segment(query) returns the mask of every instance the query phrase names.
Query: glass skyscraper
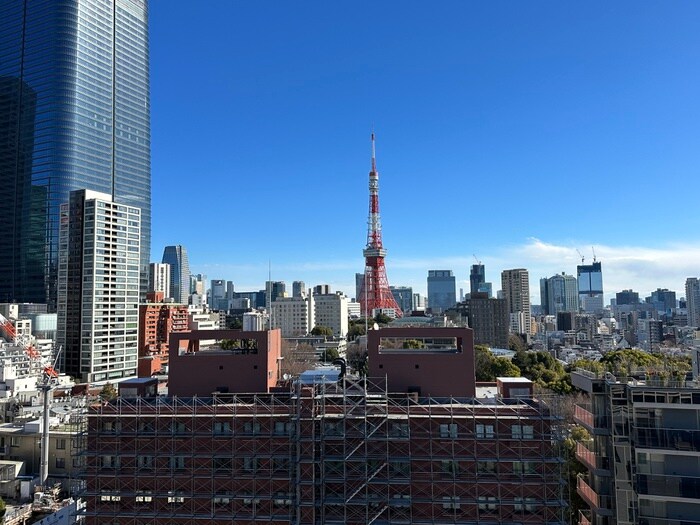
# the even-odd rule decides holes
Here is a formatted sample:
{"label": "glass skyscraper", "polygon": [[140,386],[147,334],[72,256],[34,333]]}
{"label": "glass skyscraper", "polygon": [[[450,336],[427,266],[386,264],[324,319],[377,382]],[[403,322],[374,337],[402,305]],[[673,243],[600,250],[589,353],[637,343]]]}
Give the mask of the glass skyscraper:
{"label": "glass skyscraper", "polygon": [[1,0],[0,5],[0,222],[3,226],[0,239],[0,301],[49,303],[51,309],[55,308],[58,265],[58,241],[60,205],[69,201],[69,192],[79,189],[87,189],[111,195],[114,201],[141,209],[141,253],[140,268],[141,294],[147,289],[151,226],[149,50],[148,33],[148,10],[146,0]]}
{"label": "glass skyscraper", "polygon": [[179,245],[165,246],[162,259],[162,263],[166,263],[170,265],[170,292],[169,296],[177,303],[188,304],[190,293],[190,272],[187,251],[184,246]]}

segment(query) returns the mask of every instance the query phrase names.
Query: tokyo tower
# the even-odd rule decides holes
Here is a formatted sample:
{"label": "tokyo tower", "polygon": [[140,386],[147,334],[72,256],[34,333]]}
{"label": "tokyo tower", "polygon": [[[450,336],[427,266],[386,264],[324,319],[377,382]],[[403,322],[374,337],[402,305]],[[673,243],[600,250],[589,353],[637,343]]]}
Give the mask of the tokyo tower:
{"label": "tokyo tower", "polygon": [[369,207],[367,245],[363,251],[365,259],[365,271],[359,299],[362,313],[366,318],[371,317],[375,309],[393,309],[397,317],[402,317],[402,312],[389,289],[384,260],[386,253],[382,242],[379,206],[379,175],[376,168],[375,141],[374,132],[371,136],[372,153],[371,160],[371,170],[369,174]]}

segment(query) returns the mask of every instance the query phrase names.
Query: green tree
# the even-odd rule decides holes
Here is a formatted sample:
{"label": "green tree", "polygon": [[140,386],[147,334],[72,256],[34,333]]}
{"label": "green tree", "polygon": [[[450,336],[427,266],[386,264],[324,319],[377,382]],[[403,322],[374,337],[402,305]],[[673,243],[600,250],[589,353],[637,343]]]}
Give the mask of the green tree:
{"label": "green tree", "polygon": [[0,517],[2,517],[5,515],[6,511],[6,501],[5,503],[4,499],[0,498]]}
{"label": "green tree", "polygon": [[522,337],[516,334],[509,334],[508,339],[508,345],[510,350],[518,352],[523,352],[527,351],[527,345]]}
{"label": "green tree", "polygon": [[243,327],[242,323],[242,319],[238,317],[231,317],[233,318],[227,319],[227,328],[232,329],[242,329]]}
{"label": "green tree", "polygon": [[554,358],[551,354],[543,351],[536,352],[518,351],[513,358],[513,364],[519,368],[523,376],[529,379],[541,387],[546,388],[560,394],[570,393],[573,388],[571,384],[570,376],[566,371],[561,363]]}
{"label": "green tree", "polygon": [[118,393],[114,386],[109,382],[107,382],[100,391],[99,396],[103,401],[110,401],[118,397]]}
{"label": "green tree", "polygon": [[222,350],[232,350],[240,348],[240,340],[235,340],[225,339],[220,341],[219,345]]}
{"label": "green tree", "polygon": [[408,339],[403,341],[402,346],[403,349],[420,349],[425,347],[424,343],[422,341],[414,339]]}
{"label": "green tree", "polygon": [[330,327],[322,326],[315,326],[311,331],[311,335],[319,336],[332,337],[333,335],[333,331]]}
{"label": "green tree", "polygon": [[521,373],[520,369],[515,365],[513,364],[511,360],[505,357],[495,357],[492,363],[492,369],[494,378],[501,377],[520,377]]}
{"label": "green tree", "polygon": [[360,336],[365,335],[365,330],[364,321],[361,323],[351,323],[349,327],[347,337],[348,341],[353,341]]}
{"label": "green tree", "polygon": [[495,381],[497,377],[518,377],[522,374],[520,370],[510,359],[502,357],[495,357],[488,348],[482,345],[475,345],[475,369],[477,381],[491,382]]}
{"label": "green tree", "polygon": [[322,361],[328,363],[329,363],[338,358],[339,358],[339,354],[337,349],[333,348],[326,348],[322,353]]}
{"label": "green tree", "polygon": [[391,318],[387,315],[382,313],[378,313],[374,318],[374,321],[381,326],[384,325],[384,326],[389,324],[392,322],[392,318]]}

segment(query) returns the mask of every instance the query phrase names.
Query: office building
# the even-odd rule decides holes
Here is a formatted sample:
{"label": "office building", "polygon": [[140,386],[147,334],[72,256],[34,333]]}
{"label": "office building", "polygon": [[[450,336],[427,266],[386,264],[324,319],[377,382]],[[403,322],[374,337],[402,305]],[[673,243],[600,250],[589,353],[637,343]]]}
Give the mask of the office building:
{"label": "office building", "polygon": [[492,295],[492,283],[485,281],[485,266],[479,262],[478,264],[472,265],[470,271],[470,294],[481,293],[487,293],[490,298]]}
{"label": "office building", "polygon": [[293,297],[302,297],[306,292],[305,283],[302,281],[293,281],[292,286],[293,293],[292,294]]}
{"label": "office building", "polygon": [[441,313],[448,309],[453,307],[456,303],[456,282],[452,270],[429,270],[427,279],[428,307],[433,313]]}
{"label": "office building", "polygon": [[574,419],[591,433],[591,441],[577,444],[576,456],[588,470],[577,479],[577,491],[589,507],[580,517],[579,523],[595,525],[665,525],[697,523],[700,515],[700,492],[698,488],[698,473],[700,469],[700,443],[698,425],[700,418],[700,398],[696,381],[685,381],[685,373],[669,377],[669,371],[648,367],[644,370],[630,370],[624,367],[612,373],[578,369],[572,373],[572,384],[587,393],[590,401],[575,407]]}
{"label": "office building", "polygon": [[615,306],[634,305],[639,304],[639,293],[634,291],[631,289],[627,289],[620,292],[616,293],[616,302]]}
{"label": "office building", "polygon": [[546,315],[555,315],[560,312],[566,311],[573,312],[578,312],[578,298],[577,279],[571,275],[567,275],[562,272],[549,278],[540,279],[540,285],[541,305]]}
{"label": "office building", "polygon": [[149,268],[149,292],[162,292],[165,297],[169,297],[170,291],[171,274],[170,273],[170,265],[166,263],[150,263]]}
{"label": "office building", "polygon": [[410,314],[413,310],[413,291],[412,287],[399,286],[401,287],[390,286],[389,288],[397,304],[404,314]]}
{"label": "office building", "polygon": [[[557,397],[533,396],[532,383],[522,378],[503,378],[484,390],[475,386],[473,342],[470,329],[404,328],[371,330],[367,341],[370,367],[367,379],[347,374],[339,378],[339,370],[331,368],[301,374],[294,388],[273,389],[286,363],[280,358],[280,332],[217,331],[216,338],[239,341],[240,348],[227,351],[198,350],[196,339],[200,334],[176,334],[192,352],[172,357],[170,390],[177,398],[123,398],[93,407],[87,416],[87,438],[84,442],[86,519],[88,524],[135,516],[151,525],[179,523],[302,525],[433,524],[563,524],[562,462],[557,453]],[[406,352],[380,347],[380,341],[400,338],[432,342],[430,347]]]}
{"label": "office building", "polygon": [[70,201],[61,206],[59,246],[57,345],[63,347],[61,371],[85,382],[94,382],[117,379],[133,376],[137,373],[140,270],[140,208],[112,202],[112,195],[86,190],[77,190],[70,193]]}
{"label": "office building", "polygon": [[511,315],[511,326],[520,332],[529,335],[531,334],[531,317],[529,287],[529,274],[527,269],[514,269],[504,270],[501,275],[501,281],[503,296],[508,306],[508,310]]}
{"label": "office building", "polygon": [[212,279],[210,283],[210,290],[208,303],[213,310],[228,310],[229,306],[226,289],[226,281],[219,279]]}
{"label": "office building", "polygon": [[164,303],[164,295],[162,291],[147,293],[147,302],[139,306],[139,333],[138,346],[139,350],[138,371],[138,377],[150,377],[155,373],[168,373],[169,348],[170,333],[189,330],[189,324],[188,309],[186,305],[174,303]]}
{"label": "office building", "polygon": [[655,306],[658,312],[669,313],[677,307],[676,293],[667,289],[661,289],[659,288],[652,292],[650,296],[646,298],[646,302]]}
{"label": "office building", "polygon": [[0,240],[0,301],[48,303],[51,313],[56,310],[60,217],[60,206],[69,201],[71,191],[87,189],[109,195],[114,202],[140,209],[140,290],[143,298],[147,289],[151,224],[150,133],[148,10],[146,0],[57,0],[42,2],[23,0],[7,0],[0,3],[0,178],[0,223],[4,226]]}
{"label": "office building", "polygon": [[695,277],[691,277],[686,280],[685,288],[686,298],[686,306],[689,326],[700,327],[700,280]]}
{"label": "office building", "polygon": [[269,303],[268,298],[273,302],[278,298],[282,298],[287,296],[286,291],[286,286],[285,282],[281,281],[266,281],[265,290],[265,305],[269,307]]}
{"label": "office building", "polygon": [[577,265],[577,273],[579,300],[579,305],[584,312],[596,313],[603,310],[604,306],[603,283],[601,262],[594,262],[590,265]]}
{"label": "office building", "polygon": [[[347,336],[349,315],[348,304],[348,298],[341,292],[331,293],[313,294],[314,316],[314,324],[317,326],[324,326],[331,329],[334,337],[338,337],[343,338]],[[323,291],[331,292],[328,289]]]}
{"label": "office building", "polygon": [[355,276],[355,300],[356,302],[360,302],[360,296],[363,289],[364,277],[364,273],[356,273]]}
{"label": "office building", "polygon": [[183,304],[188,304],[190,292],[190,273],[188,256],[186,248],[181,245],[174,245],[172,246],[166,246],[163,253],[162,262],[170,265],[170,290],[168,296],[178,303]]}

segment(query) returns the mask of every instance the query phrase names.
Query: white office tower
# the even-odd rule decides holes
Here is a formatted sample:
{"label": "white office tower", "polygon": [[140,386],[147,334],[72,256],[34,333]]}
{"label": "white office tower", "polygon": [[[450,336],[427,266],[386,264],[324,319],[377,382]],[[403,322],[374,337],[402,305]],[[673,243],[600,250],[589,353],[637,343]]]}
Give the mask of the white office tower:
{"label": "white office tower", "polygon": [[[333,332],[333,336],[338,337],[346,337],[348,330],[348,298],[340,292],[335,293],[314,294],[314,300],[315,322],[316,326],[324,326],[330,328]],[[328,289],[322,291],[328,292]]]}
{"label": "white office tower", "polygon": [[137,375],[138,334],[139,275],[141,212],[139,208],[113,202],[110,195],[89,190],[77,190],[70,193],[69,203],[62,204],[60,212],[57,324],[57,344],[63,348],[61,371],[84,382],[114,380]]}
{"label": "white office tower", "polygon": [[163,292],[165,297],[170,297],[171,266],[167,263],[150,263],[149,268],[149,292]]}
{"label": "white office tower", "polygon": [[315,325],[314,320],[314,299],[312,295],[305,297],[277,297],[272,303],[270,311],[270,325],[272,329],[280,328],[282,337],[291,337],[307,335]]}

